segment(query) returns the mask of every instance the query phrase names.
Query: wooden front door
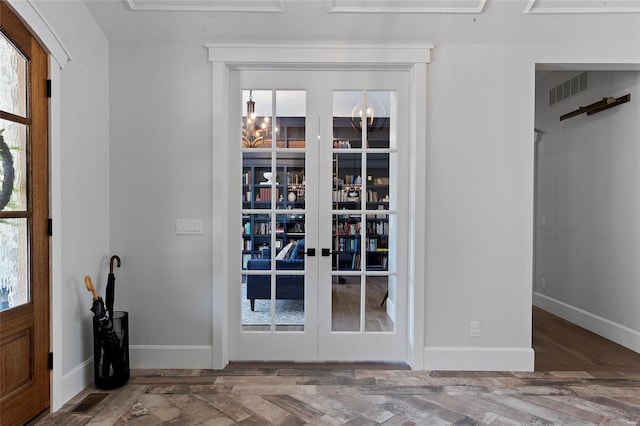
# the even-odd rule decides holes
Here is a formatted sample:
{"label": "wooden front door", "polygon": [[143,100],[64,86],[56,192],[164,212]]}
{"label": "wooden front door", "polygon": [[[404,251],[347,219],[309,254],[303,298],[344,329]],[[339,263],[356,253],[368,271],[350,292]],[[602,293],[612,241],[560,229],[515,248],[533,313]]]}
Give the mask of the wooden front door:
{"label": "wooden front door", "polygon": [[48,408],[50,399],[48,362],[49,342],[49,252],[48,229],[48,109],[47,89],[48,57],[37,41],[4,1],[0,1],[0,103],[0,405],[0,425],[21,425]]}

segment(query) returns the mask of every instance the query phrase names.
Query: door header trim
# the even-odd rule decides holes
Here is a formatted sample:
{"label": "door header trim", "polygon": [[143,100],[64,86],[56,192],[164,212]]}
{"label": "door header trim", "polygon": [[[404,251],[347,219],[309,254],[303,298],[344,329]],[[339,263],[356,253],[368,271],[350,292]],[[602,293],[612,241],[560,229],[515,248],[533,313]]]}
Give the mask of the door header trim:
{"label": "door header trim", "polygon": [[401,69],[408,70],[420,63],[429,64],[432,45],[410,45],[406,46],[390,45],[308,46],[295,45],[224,44],[209,43],[204,45],[208,50],[208,61],[225,63],[228,69],[252,69],[259,68],[270,69]]}

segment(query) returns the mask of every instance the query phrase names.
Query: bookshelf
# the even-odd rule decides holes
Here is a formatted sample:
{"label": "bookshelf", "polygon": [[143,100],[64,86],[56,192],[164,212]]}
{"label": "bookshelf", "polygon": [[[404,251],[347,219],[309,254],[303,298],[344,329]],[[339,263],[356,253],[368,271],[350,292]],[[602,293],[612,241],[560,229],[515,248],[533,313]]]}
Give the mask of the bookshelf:
{"label": "bookshelf", "polygon": [[[246,269],[247,261],[252,258],[263,258],[271,255],[271,237],[275,232],[275,250],[273,257],[289,242],[304,239],[305,231],[305,222],[304,215],[296,213],[276,213],[275,221],[271,221],[271,215],[267,210],[273,207],[279,210],[304,209],[305,202],[304,157],[293,155],[279,157],[275,175],[271,170],[271,158],[269,153],[259,153],[247,153],[244,163],[242,178],[242,207],[245,211],[242,218],[242,243],[243,269]],[[264,214],[259,210],[265,210]]]}

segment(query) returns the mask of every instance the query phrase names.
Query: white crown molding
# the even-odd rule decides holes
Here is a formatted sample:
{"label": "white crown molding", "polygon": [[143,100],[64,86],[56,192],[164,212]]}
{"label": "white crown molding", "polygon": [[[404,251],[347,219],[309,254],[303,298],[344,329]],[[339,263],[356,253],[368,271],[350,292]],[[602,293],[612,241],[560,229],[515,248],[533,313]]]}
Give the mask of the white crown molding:
{"label": "white crown molding", "polygon": [[259,12],[282,13],[286,11],[285,0],[125,0],[131,10],[136,11],[194,11],[217,12]]}
{"label": "white crown molding", "polygon": [[400,13],[404,14],[413,13],[460,13],[477,14],[482,13],[487,0],[463,0],[453,1],[431,0],[413,0],[409,1],[387,0],[328,0],[328,9],[329,13]]}
{"label": "white crown molding", "polygon": [[[530,0],[522,13],[529,14],[583,14],[588,13],[595,14],[618,13],[640,13],[640,0],[612,0],[605,2],[597,2],[597,7],[592,6],[596,2],[587,0],[581,1],[563,1],[541,0]],[[571,3],[570,7],[566,6]]]}

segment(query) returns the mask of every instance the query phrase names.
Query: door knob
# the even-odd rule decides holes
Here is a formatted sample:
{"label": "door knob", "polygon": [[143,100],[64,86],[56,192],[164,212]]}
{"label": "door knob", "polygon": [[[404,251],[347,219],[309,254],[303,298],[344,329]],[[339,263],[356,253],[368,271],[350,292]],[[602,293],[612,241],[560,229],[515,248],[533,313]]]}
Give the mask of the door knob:
{"label": "door knob", "polygon": [[316,249],[314,248],[308,248],[304,253],[308,256],[315,256],[316,254]]}
{"label": "door knob", "polygon": [[331,249],[327,248],[322,248],[321,251],[321,255],[326,257],[331,255]]}

